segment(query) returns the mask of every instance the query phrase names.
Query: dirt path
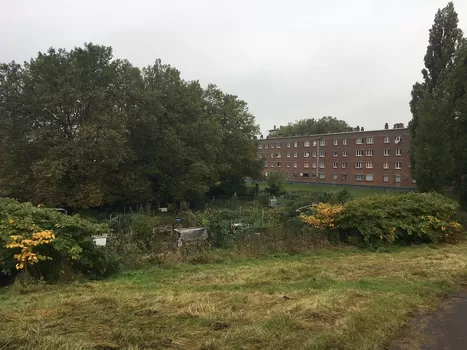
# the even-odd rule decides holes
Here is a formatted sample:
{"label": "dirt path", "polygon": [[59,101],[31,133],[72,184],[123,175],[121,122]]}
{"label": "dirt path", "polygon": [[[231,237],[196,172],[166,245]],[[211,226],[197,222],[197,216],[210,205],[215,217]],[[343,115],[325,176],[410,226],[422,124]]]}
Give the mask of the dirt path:
{"label": "dirt path", "polygon": [[404,350],[408,349],[435,350],[463,350],[467,349],[467,293],[463,293],[455,296],[442,306],[428,314],[420,315],[414,318],[409,324],[407,329],[402,338],[392,343],[388,350]]}

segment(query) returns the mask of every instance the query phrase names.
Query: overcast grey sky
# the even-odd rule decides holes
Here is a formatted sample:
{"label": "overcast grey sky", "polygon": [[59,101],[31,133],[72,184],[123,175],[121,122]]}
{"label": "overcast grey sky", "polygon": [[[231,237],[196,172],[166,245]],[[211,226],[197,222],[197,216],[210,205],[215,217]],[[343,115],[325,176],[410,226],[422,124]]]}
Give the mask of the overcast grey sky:
{"label": "overcast grey sky", "polygon": [[[436,11],[447,4],[448,0],[281,0],[238,0],[234,1],[210,0],[134,1],[106,0],[22,0],[12,1],[0,0],[0,62],[16,61],[22,62],[51,47],[69,49],[87,42],[112,46],[115,57],[126,58],[136,66],[150,65],[157,58],[179,69],[186,80],[200,80],[202,85],[213,83],[219,86],[223,91],[237,95],[248,103],[263,131],[298,119],[330,115],[367,129],[381,129],[385,123],[408,122],[411,117],[408,105],[412,84],[420,78],[430,28]],[[459,15],[461,28],[467,32],[467,1],[456,0],[454,4]]]}

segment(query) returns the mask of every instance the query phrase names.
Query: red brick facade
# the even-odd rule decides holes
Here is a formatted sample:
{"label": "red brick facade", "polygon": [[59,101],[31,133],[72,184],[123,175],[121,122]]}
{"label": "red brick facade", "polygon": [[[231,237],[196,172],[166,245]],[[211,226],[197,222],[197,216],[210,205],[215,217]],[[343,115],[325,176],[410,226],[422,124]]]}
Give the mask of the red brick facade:
{"label": "red brick facade", "polygon": [[405,188],[415,188],[415,182],[412,177],[410,169],[408,152],[410,143],[410,134],[408,128],[399,128],[374,131],[355,131],[339,133],[307,136],[279,137],[274,137],[258,140],[258,156],[265,159],[264,176],[276,172],[286,173],[287,181],[294,182],[370,186]]}

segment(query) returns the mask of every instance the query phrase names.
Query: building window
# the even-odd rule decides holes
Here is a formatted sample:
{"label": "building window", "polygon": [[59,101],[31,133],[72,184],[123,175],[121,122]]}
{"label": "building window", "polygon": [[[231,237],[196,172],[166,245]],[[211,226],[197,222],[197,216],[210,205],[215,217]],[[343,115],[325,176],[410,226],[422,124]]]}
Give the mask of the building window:
{"label": "building window", "polygon": [[412,184],[416,184],[416,180],[414,179],[412,179]]}
{"label": "building window", "polygon": [[268,177],[268,172],[265,172],[265,177]]}
{"label": "building window", "polygon": [[384,138],[384,143],[386,144],[390,143],[390,138],[391,137],[387,136],[385,137]]}
{"label": "building window", "polygon": [[396,161],[395,164],[395,169],[401,169],[401,162],[400,161]]}
{"label": "building window", "polygon": [[373,181],[373,174],[365,174],[365,181]]}
{"label": "building window", "polygon": [[338,178],[338,174],[337,173],[333,173],[332,178],[333,180],[337,180]]}
{"label": "building window", "polygon": [[315,146],[317,145],[317,141],[315,140],[316,141],[312,141],[312,145]]}
{"label": "building window", "polygon": [[397,144],[401,142],[402,141],[402,137],[400,136],[396,136],[395,139],[395,143]]}
{"label": "building window", "polygon": [[319,179],[325,179],[325,173],[320,173],[319,175]]}
{"label": "building window", "polygon": [[338,152],[336,151],[333,152],[333,157],[338,157]]}
{"label": "building window", "polygon": [[296,162],[294,162],[293,167],[296,168],[298,167],[298,163]]}
{"label": "building window", "polygon": [[389,162],[384,162],[383,165],[383,169],[389,169]]}
{"label": "building window", "polygon": [[322,151],[321,149],[320,153],[320,157],[325,157],[326,155],[326,151]]}
{"label": "building window", "polygon": [[263,149],[263,145],[261,143],[259,146],[258,144],[258,149]]}
{"label": "building window", "polygon": [[384,149],[384,156],[389,156],[390,154],[390,149]]}
{"label": "building window", "polygon": [[294,142],[294,146],[295,148],[298,147],[298,142]]}
{"label": "building window", "polygon": [[316,151],[313,151],[312,154],[313,157],[316,157]]}
{"label": "building window", "polygon": [[268,144],[265,144],[264,147],[266,149],[270,148],[269,147]]}
{"label": "building window", "polygon": [[271,169],[272,168],[274,167],[274,163],[271,162],[270,165]]}
{"label": "building window", "polygon": [[271,158],[274,158],[274,154],[275,153],[271,152]]}
{"label": "building window", "polygon": [[368,150],[366,150],[366,156],[373,156],[374,154],[374,150],[370,149]]}
{"label": "building window", "polygon": [[364,139],[362,138],[357,138],[356,140],[356,144],[363,144],[364,143]]}
{"label": "building window", "polygon": [[361,174],[355,174],[355,180],[358,181],[362,181],[363,179],[363,175]]}
{"label": "building window", "polygon": [[271,149],[274,148],[274,143],[271,143],[270,146]]}
{"label": "building window", "polygon": [[366,162],[366,168],[368,169],[372,169],[373,167],[373,162]]}
{"label": "building window", "polygon": [[325,162],[319,162],[319,168],[325,168]]}
{"label": "building window", "polygon": [[276,148],[281,148],[281,143],[277,143],[276,146]]}
{"label": "building window", "polygon": [[395,152],[396,157],[397,156],[401,156],[402,154],[401,149],[396,149]]}
{"label": "building window", "polygon": [[298,157],[298,152],[294,152],[294,156],[295,158]]}
{"label": "building window", "polygon": [[281,167],[281,163],[280,162],[276,162],[276,167]]}
{"label": "building window", "polygon": [[309,141],[305,141],[304,143],[304,147],[309,147],[310,146],[310,142]]}
{"label": "building window", "polygon": [[303,177],[305,178],[309,178],[309,173],[303,173]]}
{"label": "building window", "polygon": [[344,157],[347,157],[347,150],[344,150],[342,153],[343,158]]}
{"label": "building window", "polygon": [[334,169],[338,168],[338,162],[333,162],[333,168],[336,168]]}
{"label": "building window", "polygon": [[290,162],[287,162],[287,168],[290,168],[291,165]]}
{"label": "building window", "polygon": [[394,182],[396,183],[400,183],[401,181],[401,176],[399,175],[395,175],[394,178]]}
{"label": "building window", "polygon": [[276,153],[276,158],[281,158],[281,153]]}
{"label": "building window", "polygon": [[312,164],[312,168],[316,168],[316,162],[313,162]]}
{"label": "building window", "polygon": [[291,154],[290,152],[287,152],[287,158],[290,158]]}
{"label": "building window", "polygon": [[268,168],[268,164],[269,163],[265,162],[264,168]]}
{"label": "building window", "polygon": [[362,162],[355,162],[355,168],[357,169],[361,169],[363,167]]}
{"label": "building window", "polygon": [[309,157],[310,156],[310,152],[304,152],[304,157]]}
{"label": "building window", "polygon": [[320,146],[326,146],[326,140],[320,140],[319,143],[320,141]]}
{"label": "building window", "polygon": [[374,142],[374,138],[373,137],[369,137],[366,139],[366,143],[369,144],[373,144]]}
{"label": "building window", "polygon": [[336,147],[338,144],[338,140],[336,139],[334,139],[333,143]]}
{"label": "building window", "polygon": [[342,161],[341,166],[343,169],[347,168],[347,162],[343,162]]}
{"label": "building window", "polygon": [[347,179],[347,175],[348,174],[345,173],[341,174],[341,177],[342,181],[346,181]]}
{"label": "building window", "polygon": [[342,142],[343,145],[347,145],[347,139],[343,139]]}
{"label": "building window", "polygon": [[291,147],[291,143],[289,142],[287,142],[287,148],[290,148]]}
{"label": "building window", "polygon": [[356,156],[363,156],[363,150],[359,149],[361,150],[356,150]]}
{"label": "building window", "polygon": [[389,175],[383,175],[383,182],[387,183],[388,181],[389,183]]}
{"label": "building window", "polygon": [[309,163],[307,162],[304,163],[304,168],[309,168]]}

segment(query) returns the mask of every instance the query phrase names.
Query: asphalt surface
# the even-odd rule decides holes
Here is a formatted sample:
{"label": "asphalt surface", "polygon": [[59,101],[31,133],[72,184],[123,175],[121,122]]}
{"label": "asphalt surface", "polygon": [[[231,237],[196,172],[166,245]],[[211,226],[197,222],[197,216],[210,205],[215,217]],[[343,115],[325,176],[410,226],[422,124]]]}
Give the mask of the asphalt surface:
{"label": "asphalt surface", "polygon": [[427,314],[414,317],[410,322],[406,330],[400,339],[395,340],[388,349],[391,350],[410,350],[414,349],[427,350],[467,350],[467,292],[452,298],[442,306]]}

